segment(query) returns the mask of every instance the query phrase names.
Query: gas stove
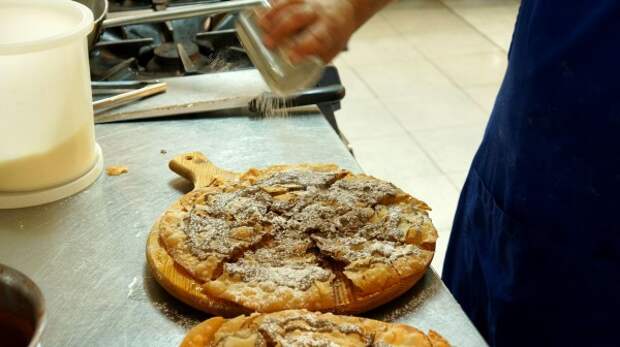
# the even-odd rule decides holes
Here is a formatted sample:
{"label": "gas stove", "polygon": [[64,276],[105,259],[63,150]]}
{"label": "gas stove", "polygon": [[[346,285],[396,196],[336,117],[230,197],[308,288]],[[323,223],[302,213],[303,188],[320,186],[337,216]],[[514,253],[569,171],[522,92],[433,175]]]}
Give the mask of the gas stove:
{"label": "gas stove", "polygon": [[200,17],[156,23],[129,25],[105,30],[91,53],[90,64],[92,81],[146,80],[200,74],[248,69],[253,67],[238,39],[234,29],[227,27],[227,17]]}

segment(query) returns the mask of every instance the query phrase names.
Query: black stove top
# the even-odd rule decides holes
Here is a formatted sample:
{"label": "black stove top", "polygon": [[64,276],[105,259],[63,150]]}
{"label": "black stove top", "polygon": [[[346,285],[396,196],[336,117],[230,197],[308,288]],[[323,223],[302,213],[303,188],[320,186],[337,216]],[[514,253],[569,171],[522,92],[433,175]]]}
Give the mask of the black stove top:
{"label": "black stove top", "polygon": [[224,15],[214,17],[199,17],[156,23],[131,25],[105,30],[91,53],[90,62],[92,81],[151,80],[160,78],[228,71],[251,68],[252,64],[241,45],[229,19]]}

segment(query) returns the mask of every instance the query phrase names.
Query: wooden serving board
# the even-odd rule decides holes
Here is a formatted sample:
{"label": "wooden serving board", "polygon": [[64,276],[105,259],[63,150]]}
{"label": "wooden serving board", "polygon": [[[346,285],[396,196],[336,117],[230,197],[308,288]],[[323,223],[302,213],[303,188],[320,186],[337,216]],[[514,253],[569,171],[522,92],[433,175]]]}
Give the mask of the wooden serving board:
{"label": "wooden serving board", "polygon": [[[235,304],[206,296],[202,290],[201,284],[195,281],[187,271],[175,263],[173,259],[166,251],[159,238],[159,220],[153,225],[147,241],[146,256],[151,271],[158,283],[172,295],[181,301],[195,308],[209,313],[228,316],[249,313],[245,309]],[[239,174],[221,169],[209,161],[201,152],[190,152],[174,158],[169,165],[170,169],[181,176],[191,181],[194,185],[194,190],[209,186],[218,180],[234,180]],[[170,208],[174,207],[180,202],[176,201]]]}
{"label": "wooden serving board", "polygon": [[[172,295],[181,301],[195,308],[205,312],[226,317],[232,317],[253,312],[234,303],[205,295],[199,282],[195,281],[189,273],[179,265],[173,259],[167,252],[159,237],[159,219],[152,228],[147,241],[146,256],[151,271],[158,283]],[[368,311],[394,299],[410,289],[425,273],[420,274],[404,279],[398,284],[367,296],[354,295],[346,285],[337,283],[333,286],[335,296],[339,302],[332,312],[342,314],[354,314]],[[181,176],[191,181],[194,185],[194,190],[237,179],[241,174],[222,169],[216,166],[211,162],[200,152],[191,152],[176,157],[169,164],[170,169]],[[170,208],[175,207],[181,202],[177,201]]]}

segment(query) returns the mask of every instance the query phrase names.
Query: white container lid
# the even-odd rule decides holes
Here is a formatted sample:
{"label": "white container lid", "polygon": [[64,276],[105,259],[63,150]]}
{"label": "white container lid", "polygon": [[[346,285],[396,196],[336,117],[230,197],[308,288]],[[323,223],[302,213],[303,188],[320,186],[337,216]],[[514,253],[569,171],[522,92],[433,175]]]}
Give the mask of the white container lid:
{"label": "white container lid", "polygon": [[89,8],[75,1],[61,0],[1,0],[0,5],[0,55],[10,55],[34,52],[58,47],[86,36],[92,31],[94,24],[93,14]]}

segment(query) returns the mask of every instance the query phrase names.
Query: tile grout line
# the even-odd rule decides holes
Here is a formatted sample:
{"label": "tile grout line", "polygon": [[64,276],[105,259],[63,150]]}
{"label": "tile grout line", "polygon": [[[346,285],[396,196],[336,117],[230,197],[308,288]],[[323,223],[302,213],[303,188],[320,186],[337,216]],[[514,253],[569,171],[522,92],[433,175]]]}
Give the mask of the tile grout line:
{"label": "tile grout line", "polygon": [[362,83],[367,89],[375,98],[376,99],[380,101],[381,98],[380,97],[360,74],[354,66],[351,66],[349,63],[349,67],[351,70],[355,75]]}
{"label": "tile grout line", "polygon": [[[483,108],[485,113],[487,113],[490,118],[490,115],[493,111],[495,102],[493,102],[493,104],[489,110],[486,110],[485,104],[484,106],[482,102],[480,102],[475,98],[465,89],[463,89],[463,92],[467,95],[477,104],[482,108]],[[474,85],[470,87],[466,87],[469,89],[475,88],[479,88],[491,86],[496,86],[493,84],[482,84],[478,85]],[[498,94],[501,87],[501,82],[500,85],[497,89],[496,95],[495,99],[497,96],[497,92]]]}
{"label": "tile grout line", "polygon": [[486,34],[480,30],[462,15],[455,10],[450,6],[445,3],[444,0],[439,0],[444,7],[450,12],[459,18],[468,26],[477,32],[493,45],[500,50],[507,54],[507,50],[505,49],[497,43]]}
{"label": "tile grout line", "polygon": [[472,122],[464,123],[457,125],[442,126],[431,128],[413,130],[416,132],[429,132],[439,130],[450,130],[466,128],[473,128],[478,125],[482,125],[484,126],[488,123],[485,121],[481,121],[477,122]]}
{"label": "tile grout line", "polygon": [[423,146],[413,133],[408,130],[403,124],[401,120],[394,116],[394,114],[388,109],[383,100],[379,99],[379,101],[384,107],[392,119],[400,125],[403,129],[407,135],[416,145],[424,155],[440,173],[448,179],[449,179],[447,175],[441,167],[436,161],[430,154],[428,150]]}
{"label": "tile grout line", "polygon": [[457,192],[461,193],[462,187],[463,186],[459,187],[455,181],[454,183],[454,181],[449,174],[446,174],[446,176],[451,185],[457,190]]}

